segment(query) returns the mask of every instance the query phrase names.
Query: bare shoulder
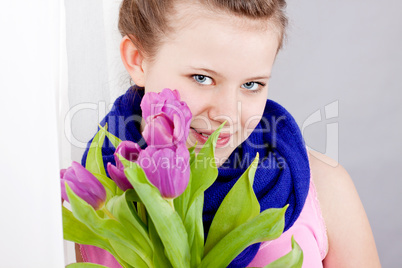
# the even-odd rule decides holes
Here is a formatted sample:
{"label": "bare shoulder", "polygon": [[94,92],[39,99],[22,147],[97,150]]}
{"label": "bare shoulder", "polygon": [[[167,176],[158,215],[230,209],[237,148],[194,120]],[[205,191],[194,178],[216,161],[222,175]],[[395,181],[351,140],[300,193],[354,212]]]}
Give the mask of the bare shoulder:
{"label": "bare shoulder", "polygon": [[312,176],[315,186],[316,186],[318,198],[324,214],[324,218],[327,218],[331,215],[327,215],[332,206],[334,201],[344,202],[342,197],[348,196],[350,198],[359,198],[352,180],[347,171],[336,161],[325,155],[315,151],[309,150],[309,159]]}
{"label": "bare shoulder", "polygon": [[310,165],[313,181],[317,190],[317,195],[320,203],[323,216],[327,229],[329,244],[329,249],[326,257],[323,262],[325,268],[332,267],[381,267],[371,228],[364,209],[352,179],[346,170],[338,163],[334,160],[318,152],[309,150]]}

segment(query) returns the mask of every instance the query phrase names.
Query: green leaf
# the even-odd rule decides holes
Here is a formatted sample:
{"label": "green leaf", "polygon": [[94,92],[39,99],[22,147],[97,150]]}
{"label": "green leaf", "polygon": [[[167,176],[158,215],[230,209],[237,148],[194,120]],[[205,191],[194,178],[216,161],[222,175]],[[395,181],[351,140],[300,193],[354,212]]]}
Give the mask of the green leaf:
{"label": "green leaf", "polygon": [[211,186],[216,179],[218,174],[214,156],[216,143],[221,129],[226,122],[225,122],[210,136],[199,153],[195,156],[194,150],[195,146],[189,149],[190,155],[190,170],[191,168],[189,183],[184,193],[174,200],[174,204],[177,211],[184,223],[188,236],[188,241],[190,249],[191,259],[191,267],[197,267],[203,257],[204,245],[204,232],[202,218],[202,214],[205,190]]}
{"label": "green leaf", "polygon": [[100,125],[99,124],[100,129],[103,129],[104,130],[106,135],[111,143],[112,143],[115,148],[119,147],[118,146],[122,141],[120,139],[109,132],[107,130],[107,125],[106,123],[105,128]]}
{"label": "green leaf", "polygon": [[91,230],[84,224],[76,219],[73,215],[73,213],[63,206],[62,208],[63,226],[63,231],[64,239],[70,241],[81,244],[92,245],[106,250],[110,253],[115,256],[116,260],[124,267],[128,267],[128,264],[123,261],[116,253],[110,244],[108,240],[98,235]]}
{"label": "green leaf", "polygon": [[218,139],[220,132],[226,122],[220,125],[216,131],[212,133],[200,151],[197,155],[196,158],[190,167],[192,176],[190,191],[190,199],[188,205],[189,208],[195,200],[199,195],[204,193],[215,181],[217,177],[218,173],[215,161],[215,151],[216,143]]}
{"label": "green leaf", "polygon": [[136,238],[133,237],[126,227],[116,220],[114,219],[104,219],[98,216],[94,208],[76,195],[66,183],[66,190],[70,203],[74,217],[78,220],[83,223],[94,233],[109,240],[111,245],[125,245],[117,251],[119,257],[132,266],[143,268],[152,267],[152,256],[148,255],[146,250],[143,249],[143,245],[139,244]]}
{"label": "green leaf", "polygon": [[301,268],[303,263],[303,252],[302,250],[295,240],[293,236],[292,236],[291,240],[292,246],[292,250],[287,254],[264,267],[265,268],[280,268],[284,267],[293,268]]}
{"label": "green leaf", "polygon": [[88,151],[86,162],[86,169],[90,171],[91,173],[96,174],[106,175],[106,172],[104,166],[102,154],[102,146],[104,142],[105,136],[105,128],[108,128],[106,124],[105,127],[99,130],[93,139],[93,140]]}
{"label": "green leaf", "polygon": [[[104,175],[98,174],[94,173],[96,174],[93,174],[100,182],[104,187],[106,191],[107,196],[106,201],[106,203],[114,196],[116,195],[118,187],[117,186],[113,180],[112,180],[108,177]],[[122,193],[120,192],[119,192],[120,194]]]}
{"label": "green leaf", "polygon": [[189,249],[186,231],[180,217],[172,208],[167,201],[162,198],[158,189],[148,181],[144,172],[140,166],[119,156],[120,159],[125,167],[125,173],[128,179],[133,186],[145,206],[149,216],[154,224],[158,234],[165,248],[167,257],[170,261],[173,267],[189,267],[190,262]]}
{"label": "green leaf", "polygon": [[[186,189],[183,194],[178,197],[174,200],[175,207],[184,222],[188,209],[198,197],[199,195],[204,193],[206,189],[210,187],[215,181],[218,175],[218,171],[216,166],[214,154],[217,140],[220,132],[223,126],[227,122],[225,121],[208,139],[199,152],[192,161],[190,157],[190,177],[188,185]],[[190,147],[190,152],[194,153],[194,149]]]}
{"label": "green leaf", "polygon": [[197,145],[197,141],[196,144],[193,146],[189,148],[188,149],[190,156],[189,164],[191,165],[194,161],[195,159],[195,148]]}
{"label": "green leaf", "polygon": [[153,258],[154,266],[158,268],[172,268],[172,266],[167,258],[165,254],[165,250],[162,242],[159,236],[151,219],[149,218],[147,219],[148,223],[149,235],[152,242],[154,246],[155,254],[154,252]]}
{"label": "green leaf", "polygon": [[238,180],[223,200],[215,215],[210,228],[206,242],[204,252],[205,256],[211,249],[215,245],[227,234],[242,224],[255,217],[260,213],[260,206],[257,198],[255,195],[253,188],[254,177],[258,164],[259,157],[258,152],[253,162]]}
{"label": "green leaf", "polygon": [[67,264],[66,268],[109,268],[107,267],[102,265],[91,263],[73,263],[68,265]]}
{"label": "green leaf", "polygon": [[198,267],[204,254],[204,231],[202,217],[204,199],[204,195],[199,195],[188,211],[184,224],[188,235],[188,239],[190,248],[191,260],[191,267]]}
{"label": "green leaf", "polygon": [[198,268],[217,267],[227,267],[233,259],[247,247],[253,244],[264,241],[276,239],[280,236],[284,228],[284,216],[287,206],[281,209],[269,209],[264,211],[254,218],[240,225],[228,234],[214,246],[204,258]]}
{"label": "green leaf", "polygon": [[[127,248],[127,243],[120,240],[110,240],[110,242],[112,246],[115,250],[119,256],[124,257],[125,261],[134,267],[144,267],[142,268],[149,267],[153,267],[153,263],[152,262],[146,263],[144,261],[136,252],[132,251],[129,254]],[[153,257],[149,255],[150,259]]]}
{"label": "green leaf", "polygon": [[138,202],[139,198],[137,194],[134,189],[129,189],[122,195],[113,197],[107,205],[107,207],[111,213],[115,216],[118,221],[123,225],[136,241],[136,243],[140,244],[145,254],[151,257],[153,253],[153,248],[152,243],[148,236],[148,230],[147,226],[143,223],[136,211],[134,205],[133,201]]}
{"label": "green leaf", "polygon": [[193,175],[190,171],[190,175],[188,184],[184,192],[179,196],[173,200],[175,209],[181,218],[184,223],[185,219],[187,213],[188,203],[190,198],[191,190],[191,183]]}

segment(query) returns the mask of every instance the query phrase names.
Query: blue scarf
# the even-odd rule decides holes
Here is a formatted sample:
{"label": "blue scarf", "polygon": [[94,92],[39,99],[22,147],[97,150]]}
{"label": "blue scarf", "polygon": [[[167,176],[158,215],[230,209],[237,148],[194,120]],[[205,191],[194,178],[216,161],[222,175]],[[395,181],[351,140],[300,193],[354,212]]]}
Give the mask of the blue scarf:
{"label": "blue scarf", "polygon": [[[272,100],[267,100],[262,119],[248,139],[235,149],[224,164],[220,167],[217,180],[205,193],[203,215],[204,229],[206,237],[213,218],[219,206],[228,192],[259,152],[260,160],[255,176],[253,187],[260,204],[261,211],[271,208],[281,208],[289,203],[285,216],[285,231],[289,229],[297,219],[303,207],[308,193],[310,180],[310,170],[306,148],[299,128],[294,119],[286,109]],[[123,140],[130,140],[139,144],[143,148],[147,147],[140,131],[141,114],[140,103],[144,93],[144,89],[134,86],[116,100],[112,109],[102,121],[102,127],[108,122],[108,131]],[[246,267],[257,254],[260,244],[258,243],[248,247],[232,261],[228,267]],[[115,164],[113,154],[115,149],[107,137],[102,150],[105,169],[108,162]],[[84,167],[91,139],[83,156],[82,163]]]}

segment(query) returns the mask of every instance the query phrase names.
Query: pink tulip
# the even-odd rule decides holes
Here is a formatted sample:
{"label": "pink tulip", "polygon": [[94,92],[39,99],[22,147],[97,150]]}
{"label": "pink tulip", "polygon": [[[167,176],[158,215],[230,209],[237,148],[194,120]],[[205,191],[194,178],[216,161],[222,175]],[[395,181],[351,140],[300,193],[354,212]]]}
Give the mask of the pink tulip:
{"label": "pink tulip", "polygon": [[180,121],[177,115],[173,115],[174,121],[176,118],[176,122],[171,121],[169,117],[164,113],[159,113],[159,114],[148,116],[146,123],[147,123],[142,134],[147,143],[148,144],[154,147],[161,148],[165,148],[174,146],[181,142],[185,141],[188,137],[182,137],[184,132],[182,126]]}
{"label": "pink tulip", "polygon": [[151,92],[144,95],[141,105],[143,118],[145,119],[146,125],[142,134],[148,146],[144,151],[135,143],[130,141],[123,141],[116,150],[114,155],[116,162],[116,167],[108,162],[107,169],[110,176],[123,191],[133,188],[124,173],[124,167],[117,155],[119,155],[132,162],[136,162],[144,171],[148,179],[154,186],[158,188],[162,196],[166,199],[171,199],[175,198],[184,192],[188,184],[190,174],[189,161],[190,155],[185,143],[188,136],[192,114],[186,103],[181,101],[177,90],[164,89],[162,92],[158,93]]}
{"label": "pink tulip", "polygon": [[116,149],[114,156],[116,163],[116,167],[110,163],[107,164],[107,168],[109,175],[120,189],[124,191],[128,190],[133,188],[131,184],[128,180],[124,172],[124,167],[117,155],[118,154],[122,156],[126,159],[132,162],[136,162],[140,153],[141,149],[139,145],[131,141],[122,141]]}
{"label": "pink tulip", "polygon": [[[186,103],[180,100],[180,96],[178,91],[165,88],[160,93],[150,92],[144,95],[141,103],[142,115],[147,124],[144,130],[143,135],[148,145],[152,145],[161,148],[168,147],[170,142],[171,145],[186,142],[189,132],[192,115],[190,110]],[[167,133],[167,138],[162,136]],[[162,132],[159,131],[164,128]]]}
{"label": "pink tulip", "polygon": [[159,149],[149,145],[146,149],[141,151],[137,162],[143,169],[148,179],[154,186],[158,188],[163,198],[168,199],[173,199],[182,194],[188,185],[190,173],[189,162],[190,153],[183,142],[176,147]]}
{"label": "pink tulip", "polygon": [[66,192],[65,183],[67,183],[74,193],[89,204],[96,210],[102,207],[106,199],[106,192],[103,186],[94,175],[77,162],[73,161],[72,166],[67,169],[60,170],[61,182],[61,192],[63,200],[69,201],[68,197]]}

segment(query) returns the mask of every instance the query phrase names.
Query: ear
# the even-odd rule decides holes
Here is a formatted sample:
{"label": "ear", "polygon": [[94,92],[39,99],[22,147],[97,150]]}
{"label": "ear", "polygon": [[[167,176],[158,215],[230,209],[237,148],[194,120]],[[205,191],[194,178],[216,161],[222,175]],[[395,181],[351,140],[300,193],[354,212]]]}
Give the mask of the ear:
{"label": "ear", "polygon": [[121,58],[126,69],[130,75],[132,79],[135,84],[141,87],[145,87],[145,74],[142,66],[143,64],[143,57],[139,51],[127,35],[123,37],[123,38],[120,44],[120,50]]}

